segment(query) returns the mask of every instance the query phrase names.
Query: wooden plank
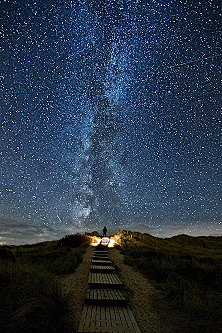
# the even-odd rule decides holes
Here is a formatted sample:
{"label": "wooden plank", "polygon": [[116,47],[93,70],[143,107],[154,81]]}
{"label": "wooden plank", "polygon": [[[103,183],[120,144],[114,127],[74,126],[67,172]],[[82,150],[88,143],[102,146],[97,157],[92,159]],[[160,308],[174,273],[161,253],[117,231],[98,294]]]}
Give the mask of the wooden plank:
{"label": "wooden plank", "polygon": [[114,324],[116,320],[115,321],[116,317],[115,319],[114,307],[112,306],[111,306],[107,309],[109,310],[110,318],[110,319],[112,322]]}
{"label": "wooden plank", "polygon": [[112,273],[107,273],[109,274],[103,273],[90,273],[89,276],[88,282],[90,286],[99,287],[105,288],[104,287],[110,288],[114,287],[117,288],[123,285],[122,284],[122,283],[117,275]]}
{"label": "wooden plank", "polygon": [[78,330],[78,332],[85,332],[85,326],[87,325],[86,323],[88,319],[87,318],[89,306],[88,308],[87,305],[84,305],[84,306],[80,322]]}
{"label": "wooden plank", "polygon": [[109,258],[110,257],[92,257],[92,261],[95,262],[96,261],[111,262]]}
{"label": "wooden plank", "polygon": [[110,260],[108,256],[100,256],[94,255],[92,258],[92,260],[96,259],[101,260]]}
{"label": "wooden plank", "polygon": [[112,262],[108,260],[92,260],[92,265],[102,265],[107,266],[108,265],[112,265]]}
{"label": "wooden plank", "polygon": [[120,290],[116,289],[105,289],[107,288],[101,289],[96,288],[92,288],[87,290],[86,299],[86,303],[89,304],[102,304],[109,305],[107,304],[123,305],[127,303],[128,301]]}
{"label": "wooden plank", "polygon": [[[99,308],[98,306],[98,310],[100,313],[100,317],[102,322],[104,322],[105,318],[105,310],[106,310],[105,306],[100,306]],[[103,324],[102,326],[104,326]]]}
{"label": "wooden plank", "polygon": [[106,323],[107,331],[108,331],[112,332],[113,324],[111,318],[110,312],[110,308],[108,306],[106,309]]}
{"label": "wooden plank", "polygon": [[97,307],[95,304],[92,309],[92,312],[91,321],[96,323],[97,322],[96,319]]}
{"label": "wooden plank", "polygon": [[106,250],[96,250],[95,248],[94,253],[102,254],[106,254],[109,252]]}
{"label": "wooden plank", "polygon": [[101,250],[97,251],[99,250],[94,250],[94,253],[102,254],[106,254],[109,252],[106,250]]}
{"label": "wooden plank", "polygon": [[93,272],[108,272],[106,273],[110,272],[113,272],[115,270],[114,267],[110,266],[103,266],[97,265],[93,265],[90,267],[90,271]]}
{"label": "wooden plank", "polygon": [[110,260],[108,255],[101,255],[103,256],[95,254],[94,254],[92,258],[92,259],[95,258],[101,258],[101,259],[105,258]]}
{"label": "wooden plank", "polygon": [[140,333],[139,328],[135,320],[129,307],[113,306],[97,306],[89,305],[84,307],[84,313],[86,313],[86,316],[82,315],[81,321],[79,327],[78,332],[103,332],[116,333],[120,332],[125,333]]}
{"label": "wooden plank", "polygon": [[97,308],[96,319],[98,330],[99,333],[101,330],[101,311],[99,311],[99,308]]}
{"label": "wooden plank", "polygon": [[97,251],[99,250],[94,250],[94,255],[95,253],[98,254],[108,254],[108,251],[106,250],[101,250]]}
{"label": "wooden plank", "polygon": [[104,257],[106,256],[99,257],[101,256],[94,256],[93,255],[92,260],[98,260],[107,261],[111,261],[109,257],[108,256]]}
{"label": "wooden plank", "polygon": [[129,316],[130,320],[131,323],[134,328],[135,332],[136,333],[140,333],[140,330],[137,323],[131,310],[129,306],[128,307],[127,305],[126,310]]}
{"label": "wooden plank", "polygon": [[115,319],[117,323],[117,326],[121,326],[119,325],[120,323],[120,318],[119,311],[119,307],[113,307],[114,315],[115,315]]}

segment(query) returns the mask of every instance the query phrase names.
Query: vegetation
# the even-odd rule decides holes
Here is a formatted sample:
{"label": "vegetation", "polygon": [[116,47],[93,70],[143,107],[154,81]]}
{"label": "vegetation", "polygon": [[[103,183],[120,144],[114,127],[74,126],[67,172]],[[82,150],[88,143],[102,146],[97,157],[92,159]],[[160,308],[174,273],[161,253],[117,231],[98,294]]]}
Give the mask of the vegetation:
{"label": "vegetation", "polygon": [[147,234],[143,234],[129,231],[123,231],[118,233],[113,237],[124,255],[125,263],[133,266],[141,272],[161,290],[164,297],[170,307],[171,314],[173,313],[175,332],[221,332],[222,328],[222,237],[192,237],[185,235],[176,236],[168,239],[160,239]]}
{"label": "vegetation", "polygon": [[49,332],[75,332],[74,314],[71,309],[71,294],[66,294],[62,289],[60,281],[60,277],[73,273],[80,262],[88,244],[88,237],[79,234],[67,236],[59,241],[45,242],[31,245],[17,246],[0,246],[0,331],[7,333],[22,332],[26,333]]}
{"label": "vegetation", "polygon": [[[185,235],[176,236],[168,239],[160,239],[147,234],[143,234],[129,231],[120,231],[112,237],[124,255],[125,263],[133,266],[145,275],[161,292],[168,305],[169,315],[174,332],[222,332],[222,237],[192,237]],[[20,332],[29,333],[46,332],[75,332],[75,314],[72,313],[71,300],[71,295],[63,292],[60,282],[60,278],[74,272],[76,268],[82,260],[82,256],[91,238],[95,233],[86,236],[81,234],[66,236],[61,240],[21,246],[0,246],[0,332],[9,333]],[[160,303],[154,304],[159,313]]]}

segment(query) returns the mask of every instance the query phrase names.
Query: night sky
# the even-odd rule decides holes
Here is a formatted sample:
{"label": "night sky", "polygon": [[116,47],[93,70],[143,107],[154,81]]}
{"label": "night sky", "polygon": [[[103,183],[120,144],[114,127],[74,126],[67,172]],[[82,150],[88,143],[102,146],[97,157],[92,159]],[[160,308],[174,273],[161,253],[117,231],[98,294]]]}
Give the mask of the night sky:
{"label": "night sky", "polygon": [[1,44],[0,54],[1,62],[0,83],[1,87],[0,140],[0,244],[9,243],[17,244],[58,238],[70,233],[100,230],[106,225],[109,231],[126,228],[148,232],[156,236],[163,237],[181,233],[192,235],[222,235],[221,202],[221,164],[220,141],[221,119],[221,14],[218,1],[204,0],[197,1],[125,0],[84,0],[62,1],[6,0],[0,2]]}

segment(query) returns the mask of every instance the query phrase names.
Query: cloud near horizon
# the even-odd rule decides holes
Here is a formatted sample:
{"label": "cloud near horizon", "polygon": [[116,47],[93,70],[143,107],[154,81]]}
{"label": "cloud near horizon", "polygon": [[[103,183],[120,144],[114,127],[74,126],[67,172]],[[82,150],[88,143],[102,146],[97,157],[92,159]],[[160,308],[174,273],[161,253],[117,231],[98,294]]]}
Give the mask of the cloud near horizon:
{"label": "cloud near horizon", "polygon": [[[56,240],[61,238],[69,234],[74,234],[79,232],[83,233],[87,231],[91,232],[95,230],[101,232],[98,228],[90,229],[86,230],[77,226],[70,227],[64,226],[57,228],[53,227],[49,227],[45,225],[41,226],[37,226],[31,222],[4,216],[0,216],[0,245],[17,245],[32,244],[44,241]],[[128,224],[121,226],[121,230],[124,229],[150,234],[156,237],[165,238],[170,237],[181,234],[187,234],[191,236],[198,236],[202,235],[209,236],[209,235],[216,236],[221,236],[220,232],[211,231],[208,229],[203,229],[202,226],[199,230],[194,227],[192,231],[189,224],[184,223],[172,224],[167,227],[159,229],[160,228],[153,228],[141,223],[142,224]],[[108,235],[112,234],[118,231],[118,228],[114,229],[108,228]]]}
{"label": "cloud near horizon", "polygon": [[73,229],[61,228],[56,228],[45,226],[46,225],[41,226],[37,226],[30,222],[4,216],[0,216],[0,245],[21,245],[59,239],[63,237],[67,234],[80,232],[84,231],[75,226]]}

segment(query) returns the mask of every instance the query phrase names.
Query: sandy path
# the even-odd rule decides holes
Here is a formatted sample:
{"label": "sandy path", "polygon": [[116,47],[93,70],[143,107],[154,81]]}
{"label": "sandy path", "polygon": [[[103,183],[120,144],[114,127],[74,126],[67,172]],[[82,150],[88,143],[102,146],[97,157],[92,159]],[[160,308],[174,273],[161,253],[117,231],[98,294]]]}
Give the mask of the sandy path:
{"label": "sandy path", "polygon": [[108,251],[110,259],[111,259],[120,271],[121,279],[124,283],[128,291],[128,297],[130,300],[130,306],[132,310],[136,320],[140,328],[142,333],[153,333],[172,332],[172,331],[167,324],[166,326],[163,322],[164,318],[160,318],[160,314],[156,313],[152,305],[152,303],[158,300],[160,296],[158,291],[153,287],[143,275],[136,271],[131,267],[125,264],[124,263],[124,257],[119,250],[112,248],[111,247]]}
{"label": "sandy path", "polygon": [[75,321],[76,329],[78,329],[84,302],[85,300],[86,292],[88,285],[88,277],[90,269],[92,257],[95,247],[91,246],[86,249],[86,253],[83,256],[83,260],[81,264],[79,265],[74,273],[67,276],[62,279],[62,283],[64,290],[64,291],[71,292],[73,295],[72,304],[75,316]]}
{"label": "sandy path", "polygon": [[[171,333],[174,331],[169,328],[169,323],[165,324],[163,312],[157,313],[152,306],[153,302],[157,302],[160,300],[159,293],[148,281],[143,275],[136,271],[130,266],[124,264],[124,257],[118,249],[110,248],[108,252],[110,258],[119,270],[120,277],[126,287],[126,292],[130,302],[130,306],[137,322],[141,330],[141,333]],[[83,256],[83,260],[74,273],[62,278],[62,283],[64,290],[73,294],[72,305],[75,316],[75,325],[77,330],[78,328],[88,285],[88,277],[90,269],[92,257],[95,248],[91,246],[87,248],[86,252]],[[159,306],[162,307],[161,300]]]}

